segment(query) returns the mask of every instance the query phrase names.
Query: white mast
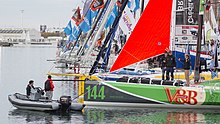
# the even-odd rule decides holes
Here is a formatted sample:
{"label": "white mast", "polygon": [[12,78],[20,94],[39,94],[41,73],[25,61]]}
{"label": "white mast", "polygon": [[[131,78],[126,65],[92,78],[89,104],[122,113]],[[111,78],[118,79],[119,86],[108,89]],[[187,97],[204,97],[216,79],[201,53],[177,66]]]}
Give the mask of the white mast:
{"label": "white mast", "polygon": [[177,12],[176,7],[176,0],[173,0],[173,4],[172,9],[171,13],[172,11],[171,16],[172,14],[171,18],[172,16],[171,21],[171,27],[170,42],[170,50],[172,50],[173,52],[175,45],[175,34],[176,20],[176,10]]}

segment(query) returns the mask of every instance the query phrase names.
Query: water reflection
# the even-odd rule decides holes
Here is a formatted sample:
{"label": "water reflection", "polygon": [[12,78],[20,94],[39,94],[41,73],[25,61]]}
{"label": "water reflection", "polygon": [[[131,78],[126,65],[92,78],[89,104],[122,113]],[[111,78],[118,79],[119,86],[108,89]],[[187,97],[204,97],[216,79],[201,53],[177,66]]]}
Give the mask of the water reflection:
{"label": "water reflection", "polygon": [[83,112],[60,113],[58,112],[46,112],[32,111],[15,109],[11,111],[9,111],[8,117],[9,123],[44,123],[51,124],[56,122],[59,123],[75,123],[79,124],[86,123],[92,124],[90,123],[107,123],[128,124],[155,124],[153,123],[161,124],[159,123],[166,124],[193,124],[197,123],[201,124],[210,123],[219,123],[220,121],[220,113],[219,111],[207,110],[193,110],[171,109],[141,109],[119,108],[85,108]]}
{"label": "water reflection", "polygon": [[85,109],[85,119],[84,119],[86,123],[110,123],[131,124],[151,124],[156,123],[171,124],[175,123],[176,124],[182,124],[209,123],[219,123],[220,121],[220,112],[214,111],[210,111],[206,110],[206,111],[197,110],[193,110],[169,109],[120,109],[116,108],[108,109],[104,109],[100,108],[98,109],[92,108],[88,108],[90,109]]}
{"label": "water reflection", "polygon": [[15,122],[24,123],[42,123],[51,124],[55,122],[64,123],[71,123],[75,122],[79,123],[83,123],[83,117],[82,112],[74,112],[68,113],[52,112],[48,112],[34,111],[24,110],[16,109],[11,110],[13,111],[9,111],[8,117],[9,123],[17,123]]}

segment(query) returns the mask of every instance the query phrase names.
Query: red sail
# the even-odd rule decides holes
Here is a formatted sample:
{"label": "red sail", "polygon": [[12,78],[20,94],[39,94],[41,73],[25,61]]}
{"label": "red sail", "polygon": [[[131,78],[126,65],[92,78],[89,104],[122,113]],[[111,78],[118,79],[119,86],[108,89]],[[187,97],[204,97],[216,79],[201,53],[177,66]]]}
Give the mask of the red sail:
{"label": "red sail", "polygon": [[150,0],[137,24],[128,40],[122,50],[117,59],[110,70],[111,72],[132,64],[136,63],[151,57],[161,54],[165,51],[166,48],[169,48],[170,42],[170,34],[171,20],[172,0]]}

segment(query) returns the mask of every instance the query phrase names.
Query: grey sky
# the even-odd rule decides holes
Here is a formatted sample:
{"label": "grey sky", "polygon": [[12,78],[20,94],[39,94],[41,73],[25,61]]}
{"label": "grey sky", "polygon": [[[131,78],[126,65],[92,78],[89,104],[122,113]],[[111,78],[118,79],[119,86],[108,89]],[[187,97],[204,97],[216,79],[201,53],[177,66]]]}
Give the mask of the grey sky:
{"label": "grey sky", "polygon": [[78,5],[82,6],[82,0],[0,0],[0,28],[6,28],[8,27],[12,28],[17,28],[21,27],[22,23],[21,24],[22,17],[21,10],[24,10],[23,17],[23,27],[28,28],[35,28],[39,31],[39,25],[44,24],[48,26],[46,27],[62,27],[66,26],[68,22],[72,15],[72,9],[75,9]]}

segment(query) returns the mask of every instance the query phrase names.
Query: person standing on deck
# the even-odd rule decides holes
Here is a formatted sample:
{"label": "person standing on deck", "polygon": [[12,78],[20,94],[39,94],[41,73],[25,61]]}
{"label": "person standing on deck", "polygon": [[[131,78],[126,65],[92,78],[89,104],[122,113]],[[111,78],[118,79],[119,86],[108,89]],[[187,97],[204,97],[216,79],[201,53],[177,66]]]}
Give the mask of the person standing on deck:
{"label": "person standing on deck", "polygon": [[179,58],[180,59],[178,60],[183,62],[183,68],[185,73],[186,85],[187,86],[191,85],[190,84],[189,76],[190,74],[189,75],[191,63],[190,60],[190,55],[189,54],[185,54],[185,58],[186,59],[182,60]]}
{"label": "person standing on deck", "polygon": [[49,100],[52,100],[53,94],[54,85],[52,80],[51,77],[52,79],[51,75],[48,75],[48,79],[45,81],[45,85],[44,89],[45,87],[46,97],[48,97]]}
{"label": "person standing on deck", "polygon": [[160,62],[160,64],[159,62],[162,72],[162,80],[164,80],[164,76],[166,71],[166,62],[167,52],[165,51],[163,56],[161,57]]}
{"label": "person standing on deck", "polygon": [[170,77],[169,72],[171,75],[171,80],[174,80],[174,75],[173,75],[175,67],[176,67],[176,63],[175,58],[172,54],[172,51],[169,51],[167,57],[165,58],[166,64],[166,80],[170,80]]}
{"label": "person standing on deck", "polygon": [[210,62],[210,66],[211,78],[214,79],[216,77],[218,77],[218,70],[215,66],[216,64],[214,58],[214,56],[212,56],[212,58]]}

